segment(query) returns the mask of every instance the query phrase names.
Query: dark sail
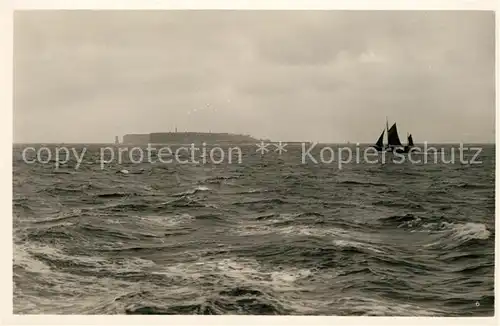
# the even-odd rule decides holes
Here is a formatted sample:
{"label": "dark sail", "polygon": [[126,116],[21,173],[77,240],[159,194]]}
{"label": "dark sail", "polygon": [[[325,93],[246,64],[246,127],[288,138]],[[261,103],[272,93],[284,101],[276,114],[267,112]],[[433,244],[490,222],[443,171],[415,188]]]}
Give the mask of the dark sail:
{"label": "dark sail", "polygon": [[392,127],[388,130],[388,145],[391,146],[402,146],[401,142],[399,138],[397,130],[396,123],[394,123]]}
{"label": "dark sail", "polygon": [[383,146],[383,141],[385,130],[383,130],[380,136],[375,145],[376,148],[380,148],[380,150]]}
{"label": "dark sail", "polygon": [[413,147],[414,145],[412,136],[411,133],[408,137],[408,145],[409,147]]}

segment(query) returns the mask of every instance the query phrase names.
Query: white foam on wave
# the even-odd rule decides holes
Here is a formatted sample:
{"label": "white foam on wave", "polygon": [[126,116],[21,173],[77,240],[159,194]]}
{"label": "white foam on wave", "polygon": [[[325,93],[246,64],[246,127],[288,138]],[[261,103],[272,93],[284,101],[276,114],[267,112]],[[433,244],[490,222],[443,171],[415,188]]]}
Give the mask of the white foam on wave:
{"label": "white foam on wave", "polygon": [[270,234],[274,232],[275,231],[271,228],[266,226],[248,225],[247,226],[243,226],[239,228],[233,230],[234,233],[241,236],[262,235]]}
{"label": "white foam on wave", "polygon": [[257,286],[263,289],[270,288],[275,291],[283,291],[296,289],[295,282],[311,275],[312,271],[308,269],[290,268],[276,270],[276,269],[265,268],[256,261],[251,259],[230,258],[224,259],[200,261],[192,263],[181,263],[169,266],[153,272],[155,274],[160,274],[201,282],[205,280],[218,278],[218,282],[228,283],[228,285],[241,286]]}
{"label": "white foam on wave", "polygon": [[268,216],[263,216],[265,219],[250,221],[243,221],[239,228],[234,229],[234,232],[240,235],[261,235],[275,233],[286,235],[295,234],[313,236],[323,236],[334,233],[342,232],[342,229],[331,229],[307,227],[299,225],[291,226],[280,226],[279,223],[284,223],[295,220],[297,214],[285,213],[279,214],[271,214]]}
{"label": "white foam on wave", "polygon": [[306,278],[312,275],[314,273],[309,269],[295,269],[293,270],[288,270],[277,272],[272,272],[271,275],[272,280],[276,283],[280,282],[285,283],[293,283],[301,279]]}
{"label": "white foam on wave", "polygon": [[349,314],[356,313],[360,313],[366,316],[436,316],[443,315],[443,311],[436,309],[431,309],[422,307],[408,303],[408,304],[397,302],[387,301],[379,299],[363,297],[342,297],[332,301],[339,310]]}
{"label": "white foam on wave", "polygon": [[350,237],[351,232],[344,229],[338,228],[327,228],[307,227],[299,225],[295,226],[290,226],[281,228],[277,228],[276,231],[282,234],[287,235],[301,235],[305,236],[328,237]]}
{"label": "white foam on wave", "polygon": [[177,193],[172,196],[177,197],[182,197],[190,195],[193,195],[199,192],[211,191],[212,189],[206,186],[201,185],[191,189],[184,191],[180,193]]}
{"label": "white foam on wave", "polygon": [[169,227],[173,227],[181,225],[187,223],[192,222],[196,217],[186,213],[182,214],[170,215],[157,215],[137,216],[144,224],[149,225],[156,227],[160,226],[164,230]]}
{"label": "white foam on wave", "polygon": [[468,223],[464,224],[453,225],[451,232],[451,237],[456,240],[461,241],[465,241],[475,239],[481,240],[485,240],[489,238],[491,234],[484,224],[480,223]]}
{"label": "white foam on wave", "polygon": [[116,259],[112,260],[107,258],[102,257],[73,255],[69,255],[57,248],[46,245],[30,246],[32,247],[20,246],[15,246],[14,263],[20,265],[33,272],[44,272],[55,271],[45,263],[32,256],[35,255],[42,255],[49,259],[60,261],[67,261],[82,265],[82,268],[88,268],[89,271],[109,271],[110,273],[123,272],[141,272],[156,265],[153,261],[135,257],[128,257],[125,259]]}
{"label": "white foam on wave", "polygon": [[279,216],[276,218],[272,218],[267,220],[244,224],[233,231],[239,235],[245,235],[249,236],[254,235],[279,234],[286,236],[304,236],[326,238],[334,238],[334,244],[341,247],[354,247],[362,249],[367,249],[379,253],[383,252],[366,243],[352,240],[357,239],[364,236],[361,233],[340,228],[328,227],[311,227],[302,225],[280,226],[273,225],[273,223],[286,221],[294,219],[292,214],[284,214]]}
{"label": "white foam on wave", "polygon": [[[23,245],[14,244],[13,260],[13,264],[22,267],[28,271],[36,273],[47,273],[51,271],[51,268],[47,264],[36,259],[30,254],[27,247]],[[51,247],[46,247],[49,252]]]}
{"label": "white foam on wave", "polygon": [[380,250],[369,244],[356,241],[348,240],[334,240],[333,243],[337,246],[344,248],[356,248],[362,250],[366,250],[379,254],[384,254],[384,251]]}
{"label": "white foam on wave", "polygon": [[474,223],[470,222],[468,223],[462,224],[446,223],[442,224],[442,228],[445,235],[435,242],[425,245],[426,247],[430,247],[439,246],[443,245],[443,239],[447,239],[453,242],[444,246],[450,247],[462,244],[468,241],[473,240],[486,240],[490,237],[491,233],[484,224],[480,223]]}
{"label": "white foam on wave", "polygon": [[[34,282],[27,288],[21,284],[14,287],[14,313],[99,313],[104,307],[108,311],[116,313],[121,312],[120,307],[112,307],[115,298],[120,295],[135,290],[137,284],[122,281],[107,277],[96,277],[88,275],[83,277],[62,271],[36,258],[36,254],[42,254],[49,258],[84,263],[97,263],[103,266],[109,262],[105,260],[79,256],[69,256],[57,248],[46,245],[20,244],[15,244],[13,258],[14,264],[29,272],[37,274],[44,274],[44,282],[50,284],[50,296],[34,296],[32,291],[47,291],[46,287]],[[116,265],[112,268],[124,268]],[[132,264],[137,264],[137,261],[132,260]],[[68,297],[69,292],[72,296]]]}
{"label": "white foam on wave", "polygon": [[[204,292],[203,286],[211,284],[224,285],[232,287],[245,287],[255,290],[278,293],[281,303],[305,314],[328,310],[351,314],[358,313],[375,316],[385,316],[392,315],[411,316],[417,314],[421,316],[431,316],[444,314],[441,310],[423,307],[408,303],[392,302],[388,300],[362,297],[346,297],[342,294],[333,293],[327,298],[316,300],[305,298],[299,302],[293,299],[293,293],[300,291],[307,291],[307,287],[300,282],[311,276],[318,277],[326,282],[332,280],[331,275],[319,274],[314,270],[297,268],[285,268],[281,269],[266,267],[251,259],[233,258],[212,260],[175,264],[153,274],[163,274],[169,277],[178,278],[184,282],[188,281],[184,288],[184,293],[195,292],[199,295],[206,291],[207,295],[213,294],[213,287],[208,286]],[[345,241],[338,244],[353,245],[353,242]]]}

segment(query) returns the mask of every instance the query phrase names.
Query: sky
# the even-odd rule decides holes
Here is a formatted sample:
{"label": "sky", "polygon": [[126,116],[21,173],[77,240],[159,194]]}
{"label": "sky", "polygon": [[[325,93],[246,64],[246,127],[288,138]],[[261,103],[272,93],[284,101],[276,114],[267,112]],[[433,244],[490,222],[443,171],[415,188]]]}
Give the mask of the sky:
{"label": "sky", "polygon": [[14,143],[81,142],[114,142],[114,137],[130,133],[145,133],[177,130],[182,131],[241,133],[277,141],[360,142],[374,144],[385,126],[387,117],[390,124],[397,122],[401,139],[411,132],[415,142],[495,142],[495,28],[494,13],[485,11],[144,11],[17,11],[14,17]]}

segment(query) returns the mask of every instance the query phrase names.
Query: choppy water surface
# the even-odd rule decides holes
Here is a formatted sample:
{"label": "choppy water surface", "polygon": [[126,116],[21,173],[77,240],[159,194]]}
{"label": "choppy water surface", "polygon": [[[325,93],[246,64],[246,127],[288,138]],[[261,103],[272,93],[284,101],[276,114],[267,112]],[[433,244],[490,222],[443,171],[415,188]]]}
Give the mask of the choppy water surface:
{"label": "choppy water surface", "polygon": [[[56,170],[53,164],[25,164],[20,155],[22,147],[16,146],[13,153],[14,305],[14,313],[115,314],[242,314],[467,316],[494,315],[494,146],[486,147],[480,155],[481,164],[346,164],[340,169],[334,164],[301,164],[301,147],[291,147],[281,156],[275,153],[258,156],[253,146],[244,151],[243,164],[111,164],[102,170],[99,164],[99,148],[90,147],[79,169],[71,162]],[[116,173],[124,168],[131,173]]]}

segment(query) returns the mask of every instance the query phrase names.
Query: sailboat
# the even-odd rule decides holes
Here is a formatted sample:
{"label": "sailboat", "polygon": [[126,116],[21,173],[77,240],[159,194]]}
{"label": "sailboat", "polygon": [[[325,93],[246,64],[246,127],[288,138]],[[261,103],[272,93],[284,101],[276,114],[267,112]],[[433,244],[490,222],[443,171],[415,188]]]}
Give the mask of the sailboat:
{"label": "sailboat", "polygon": [[[408,143],[405,147],[402,144],[399,137],[396,122],[389,129],[387,120],[386,122],[386,128],[382,132],[377,141],[373,147],[381,152],[384,151],[402,153],[408,153],[414,145],[412,136],[410,133],[408,136]],[[384,148],[384,135],[387,131],[387,144]]]}

